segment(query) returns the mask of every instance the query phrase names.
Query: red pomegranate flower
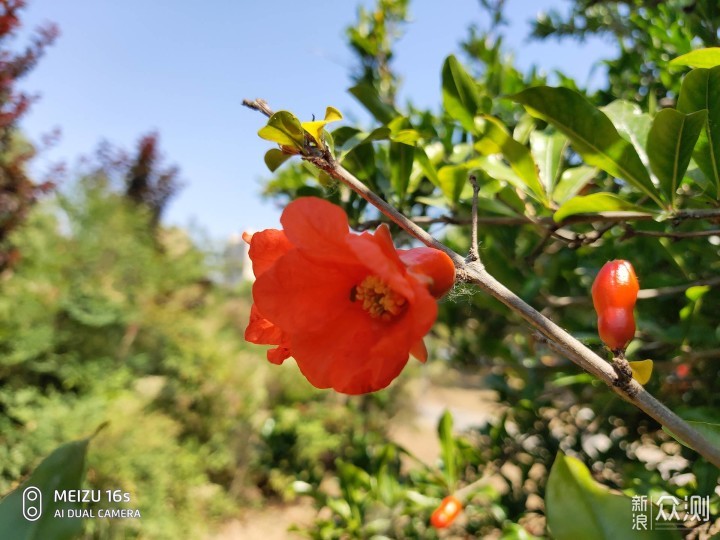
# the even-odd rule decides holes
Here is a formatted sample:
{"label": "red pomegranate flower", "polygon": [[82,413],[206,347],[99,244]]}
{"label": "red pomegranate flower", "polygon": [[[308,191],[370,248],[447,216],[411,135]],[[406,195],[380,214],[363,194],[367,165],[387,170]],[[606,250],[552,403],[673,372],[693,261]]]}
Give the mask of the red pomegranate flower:
{"label": "red pomegranate flower", "polygon": [[437,313],[435,298],[447,292],[454,280],[454,267],[449,257],[441,251],[419,248],[398,253],[394,246],[387,226],[381,225],[375,233],[351,234],[345,212],[340,208],[319,198],[307,197],[290,202],[280,217],[284,230],[269,229],[244,237],[250,244],[249,252],[256,278],[253,288],[253,304],[245,339],[253,343],[276,345],[267,353],[268,361],[279,364],[292,355],[306,379],[317,388],[332,388],[345,394],[361,394],[385,388],[401,372],[411,354],[424,363],[428,354],[422,340],[435,321]]}

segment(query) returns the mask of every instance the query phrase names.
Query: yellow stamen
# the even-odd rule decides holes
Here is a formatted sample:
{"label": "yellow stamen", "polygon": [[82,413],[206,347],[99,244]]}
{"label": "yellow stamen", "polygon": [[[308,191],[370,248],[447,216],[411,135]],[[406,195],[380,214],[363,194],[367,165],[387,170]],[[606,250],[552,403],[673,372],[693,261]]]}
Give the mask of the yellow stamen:
{"label": "yellow stamen", "polygon": [[394,291],[377,276],[371,275],[365,278],[359,285],[353,288],[350,297],[352,301],[358,301],[362,303],[362,308],[368,312],[373,318],[379,318],[385,321],[391,320],[395,317],[400,314],[406,305],[406,299],[402,296]]}

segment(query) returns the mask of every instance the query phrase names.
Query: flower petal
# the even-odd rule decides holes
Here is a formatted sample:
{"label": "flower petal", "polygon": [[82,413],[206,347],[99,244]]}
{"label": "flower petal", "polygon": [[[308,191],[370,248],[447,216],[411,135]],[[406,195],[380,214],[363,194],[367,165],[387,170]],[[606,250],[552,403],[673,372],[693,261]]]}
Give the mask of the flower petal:
{"label": "flower petal", "polygon": [[272,363],[278,365],[282,364],[285,360],[291,356],[291,352],[289,348],[280,346],[278,348],[267,350],[267,359]]}
{"label": "flower petal", "polygon": [[303,197],[291,202],[282,213],[281,220],[285,233],[292,244],[302,251],[308,256],[322,260],[343,263],[350,263],[354,262],[345,244],[345,239],[350,235],[348,222],[346,214],[340,207],[316,197]]}
{"label": "flower petal", "polygon": [[338,266],[322,264],[307,258],[297,249],[293,249],[277,260],[275,264],[258,278],[253,286],[253,298],[262,314],[285,331],[292,335],[325,327],[343,311],[353,305],[350,296],[353,286],[360,281],[364,269],[359,266]]}
{"label": "flower petal", "polygon": [[258,344],[266,344],[279,345],[283,340],[283,333],[281,329],[268,320],[263,317],[254,303],[251,308],[250,319],[244,335],[246,341]]}
{"label": "flower petal", "polygon": [[370,350],[384,330],[386,325],[371,318],[364,311],[354,306],[347,310],[323,331],[308,333],[293,337],[293,355],[299,367],[310,383],[319,388],[332,388],[339,392],[349,394],[360,394],[376,391],[386,387],[397,377],[407,363],[409,357],[408,350],[394,350],[390,356],[373,355]]}
{"label": "flower petal", "polygon": [[250,239],[249,257],[252,261],[253,271],[256,278],[261,276],[264,272],[274,264],[276,260],[289,251],[293,247],[283,231],[274,229],[267,229],[253,234]]}
{"label": "flower petal", "polygon": [[410,350],[410,354],[422,363],[426,362],[428,357],[428,353],[427,348],[424,342],[424,339],[420,339],[412,346]]}

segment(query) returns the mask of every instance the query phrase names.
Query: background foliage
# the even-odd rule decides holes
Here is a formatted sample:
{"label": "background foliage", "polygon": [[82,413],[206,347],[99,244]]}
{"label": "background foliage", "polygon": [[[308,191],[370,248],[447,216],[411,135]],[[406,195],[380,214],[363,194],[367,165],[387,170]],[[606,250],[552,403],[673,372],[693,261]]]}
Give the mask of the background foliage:
{"label": "background foliage", "polygon": [[[435,538],[439,533],[428,526],[430,513],[446,494],[459,492],[467,507],[448,535],[507,538],[556,537],[591,518],[577,510],[577,500],[556,495],[569,487],[600,493],[590,506],[610,524],[631,495],[711,495],[713,515],[718,513],[717,470],[677,443],[648,418],[547,349],[516,316],[488,296],[459,286],[443,303],[432,341],[434,362],[444,364],[433,383],[445,384],[453,371],[495,393],[500,411],[491,423],[457,434],[447,413],[437,428],[442,453],[428,465],[388,437],[388,419],[408,405],[403,380],[376,395],[349,398],[311,389],[290,367],[270,369],[259,352],[241,340],[249,309],[249,287],[227,279],[234,261],[181,230],[161,226],[162,210],[180,186],[177,170],[162,164],[157,135],[147,135],[130,154],[106,146],[62,189],[30,210],[29,201],[18,206],[0,246],[6,265],[0,277],[0,494],[14,489],[56,446],[89,435],[109,421],[88,445],[86,487],[128,491],[143,520],[86,520],[83,535],[88,538],[178,538],[205,534],[207,524],[229,518],[241,507],[310,496],[320,512],[302,532],[310,538]],[[695,99],[702,77],[717,82],[718,67],[704,71],[669,65],[671,58],[717,42],[720,15],[712,2],[574,2],[570,12],[538,18],[534,38],[578,39],[602,31],[618,42],[619,58],[607,60],[608,78],[603,88],[588,90],[561,73],[520,72],[503,49],[503,1],[481,1],[491,26],[469,29],[459,56],[451,56],[439,67],[442,102],[435,111],[396,102],[401,78],[393,64],[393,49],[413,6],[405,0],[383,0],[362,10],[346,35],[358,61],[349,90],[372,116],[370,125],[343,125],[330,133],[338,160],[365,183],[462,254],[469,248],[469,173],[481,179],[481,258],[493,275],[603,355],[588,297],[593,277],[606,260],[631,259],[646,293],[638,303],[639,332],[627,353],[633,359],[653,358],[656,371],[647,389],[686,418],[720,424],[715,388],[718,372],[718,170],[706,158],[719,128],[716,105],[701,113]],[[319,195],[344,207],[358,231],[375,226],[381,217],[361,199],[292,159],[275,170],[264,186],[266,195],[283,203],[303,195]],[[642,219],[605,220],[603,212],[642,212]],[[6,182],[1,185],[3,201],[18,191]],[[0,147],[0,157],[11,160],[13,148]],[[22,140],[12,124],[12,140]]]}

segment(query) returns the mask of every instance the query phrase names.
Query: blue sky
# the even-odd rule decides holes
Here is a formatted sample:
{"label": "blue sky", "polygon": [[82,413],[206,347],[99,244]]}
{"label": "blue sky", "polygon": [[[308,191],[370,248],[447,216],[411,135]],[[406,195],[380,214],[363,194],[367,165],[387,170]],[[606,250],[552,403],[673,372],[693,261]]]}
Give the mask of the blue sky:
{"label": "blue sky", "polygon": [[[30,27],[53,21],[60,27],[61,37],[22,84],[24,88],[41,96],[23,122],[23,128],[33,141],[59,126],[62,136],[58,144],[40,156],[35,168],[40,171],[61,160],[72,168],[80,156],[90,154],[102,139],[130,150],[142,134],[157,129],[167,163],[178,164],[185,187],[169,206],[166,223],[198,226],[218,240],[248,228],[259,229],[278,226],[279,209],[259,198],[261,179],[269,176],[262,159],[270,145],[256,136],[264,118],[240,105],[243,98],[263,97],[276,109],[289,109],[302,118],[322,115],[327,105],[338,107],[346,117],[365,117],[359,104],[347,92],[354,59],[344,40],[344,28],[355,20],[358,2],[347,0],[277,0],[273,2],[217,0],[203,4],[187,0],[71,0],[30,0],[23,21]],[[394,65],[404,80],[400,98],[437,109],[440,102],[440,69],[445,56],[457,51],[469,25],[487,26],[477,0],[428,1],[416,0],[411,5],[412,19],[398,45]],[[538,11],[552,7],[567,9],[568,2],[561,0],[508,0],[507,46],[522,68],[535,64],[547,71],[559,68],[585,82],[598,58],[614,53],[609,44],[595,39],[586,43],[526,42],[529,24]]]}

